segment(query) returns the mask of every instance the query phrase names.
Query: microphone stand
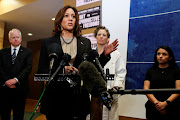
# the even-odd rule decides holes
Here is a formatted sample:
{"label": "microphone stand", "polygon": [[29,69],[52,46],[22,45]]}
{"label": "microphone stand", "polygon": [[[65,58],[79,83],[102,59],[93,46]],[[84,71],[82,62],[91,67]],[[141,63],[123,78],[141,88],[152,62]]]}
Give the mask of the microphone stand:
{"label": "microphone stand", "polygon": [[180,89],[137,89],[125,90],[121,90],[119,89],[115,91],[111,89],[107,91],[111,94],[122,94],[120,95],[129,94],[135,95],[138,94],[147,94],[162,93],[180,93]]}
{"label": "microphone stand", "polygon": [[34,116],[38,109],[41,104],[41,102],[40,102],[43,96],[46,89],[46,87],[45,87],[36,105],[32,113],[31,114],[30,118],[28,119],[31,120],[32,120],[33,116]]}
{"label": "microphone stand", "polygon": [[[32,113],[31,114],[30,118],[28,119],[31,120],[32,120],[33,116],[34,116],[38,109],[41,104],[41,100],[47,87],[57,74],[59,70],[63,67],[65,67],[63,66],[67,63],[65,61],[61,63],[60,63],[59,67],[58,67],[51,77],[49,77],[49,79],[46,83],[45,87],[37,103]],[[51,74],[51,69],[50,72]]]}

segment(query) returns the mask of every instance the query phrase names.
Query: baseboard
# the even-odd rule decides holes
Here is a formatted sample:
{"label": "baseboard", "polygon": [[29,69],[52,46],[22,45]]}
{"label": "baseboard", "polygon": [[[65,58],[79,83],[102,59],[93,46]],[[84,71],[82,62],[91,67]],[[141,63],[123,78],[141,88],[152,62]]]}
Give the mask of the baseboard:
{"label": "baseboard", "polygon": [[131,117],[121,116],[119,116],[119,120],[147,120],[145,119],[135,118]]}

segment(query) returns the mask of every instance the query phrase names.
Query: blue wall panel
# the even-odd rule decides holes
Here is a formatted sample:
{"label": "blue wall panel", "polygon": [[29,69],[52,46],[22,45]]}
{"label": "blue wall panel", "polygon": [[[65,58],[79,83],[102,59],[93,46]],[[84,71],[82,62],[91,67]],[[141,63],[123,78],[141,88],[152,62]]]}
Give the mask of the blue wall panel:
{"label": "blue wall panel", "polygon": [[130,13],[130,17],[134,17],[147,15],[156,14],[167,12],[173,11],[180,10],[180,0],[131,0]]}
{"label": "blue wall panel", "polygon": [[152,63],[145,63],[148,62],[153,62],[154,56],[155,51],[158,46],[163,45],[167,45],[172,48],[173,51],[175,56],[176,61],[180,61],[180,22],[179,23],[180,17],[180,10],[179,12],[167,13],[162,12],[177,11],[180,7],[180,0],[146,0],[132,0],[131,3],[131,10],[130,15],[131,17],[135,17],[153,14],[162,13],[163,13],[163,14],[144,17],[136,18],[137,19],[131,18],[130,17],[129,30],[128,44],[127,63],[127,72],[126,89],[142,89],[146,70],[152,66]]}
{"label": "blue wall panel", "polygon": [[144,64],[139,64],[131,63],[127,65],[127,74],[126,85],[126,89],[143,89],[144,78],[146,73],[146,70],[150,68],[153,64],[152,63]]}

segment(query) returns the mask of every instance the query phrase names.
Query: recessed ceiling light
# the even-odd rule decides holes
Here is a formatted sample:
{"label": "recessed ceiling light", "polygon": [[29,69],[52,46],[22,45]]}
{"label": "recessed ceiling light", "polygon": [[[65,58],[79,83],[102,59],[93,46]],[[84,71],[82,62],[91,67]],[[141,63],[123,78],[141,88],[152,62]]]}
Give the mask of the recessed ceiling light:
{"label": "recessed ceiling light", "polygon": [[52,18],[53,22],[55,19],[56,18]]}
{"label": "recessed ceiling light", "polygon": [[33,34],[32,33],[28,33],[28,36],[32,36]]}

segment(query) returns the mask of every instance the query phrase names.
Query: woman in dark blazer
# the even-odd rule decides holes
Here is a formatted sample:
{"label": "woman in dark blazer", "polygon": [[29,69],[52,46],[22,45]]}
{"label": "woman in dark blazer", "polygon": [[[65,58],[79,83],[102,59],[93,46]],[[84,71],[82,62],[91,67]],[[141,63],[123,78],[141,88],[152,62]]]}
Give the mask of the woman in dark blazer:
{"label": "woman in dark blazer", "polygon": [[[88,53],[91,49],[91,44],[90,40],[81,36],[81,32],[79,22],[79,18],[78,13],[76,8],[69,6],[65,6],[57,13],[54,24],[53,37],[45,39],[42,44],[39,61],[38,73],[49,73],[49,67],[50,63],[48,50],[50,45],[56,42],[60,47],[59,51],[58,58],[55,62],[53,67],[52,72],[58,67],[64,53],[68,53],[71,57],[71,59],[67,65],[65,66],[63,70],[60,70],[60,73],[70,74],[74,71],[78,71],[78,67],[82,61],[82,57],[84,53]],[[90,105],[89,94],[83,86],[79,93],[79,87],[70,87],[70,84],[65,80],[60,79],[60,82],[56,79],[50,83],[46,88],[45,94],[42,99],[41,112],[47,116],[45,117],[49,120],[61,119],[72,120],[76,119],[77,120],[85,120],[86,116],[89,112]],[[99,58],[101,62],[102,66],[104,66],[110,58],[110,53],[117,49],[118,41],[115,41],[109,45],[107,43],[105,50]],[[79,78],[76,78],[78,83]]]}

